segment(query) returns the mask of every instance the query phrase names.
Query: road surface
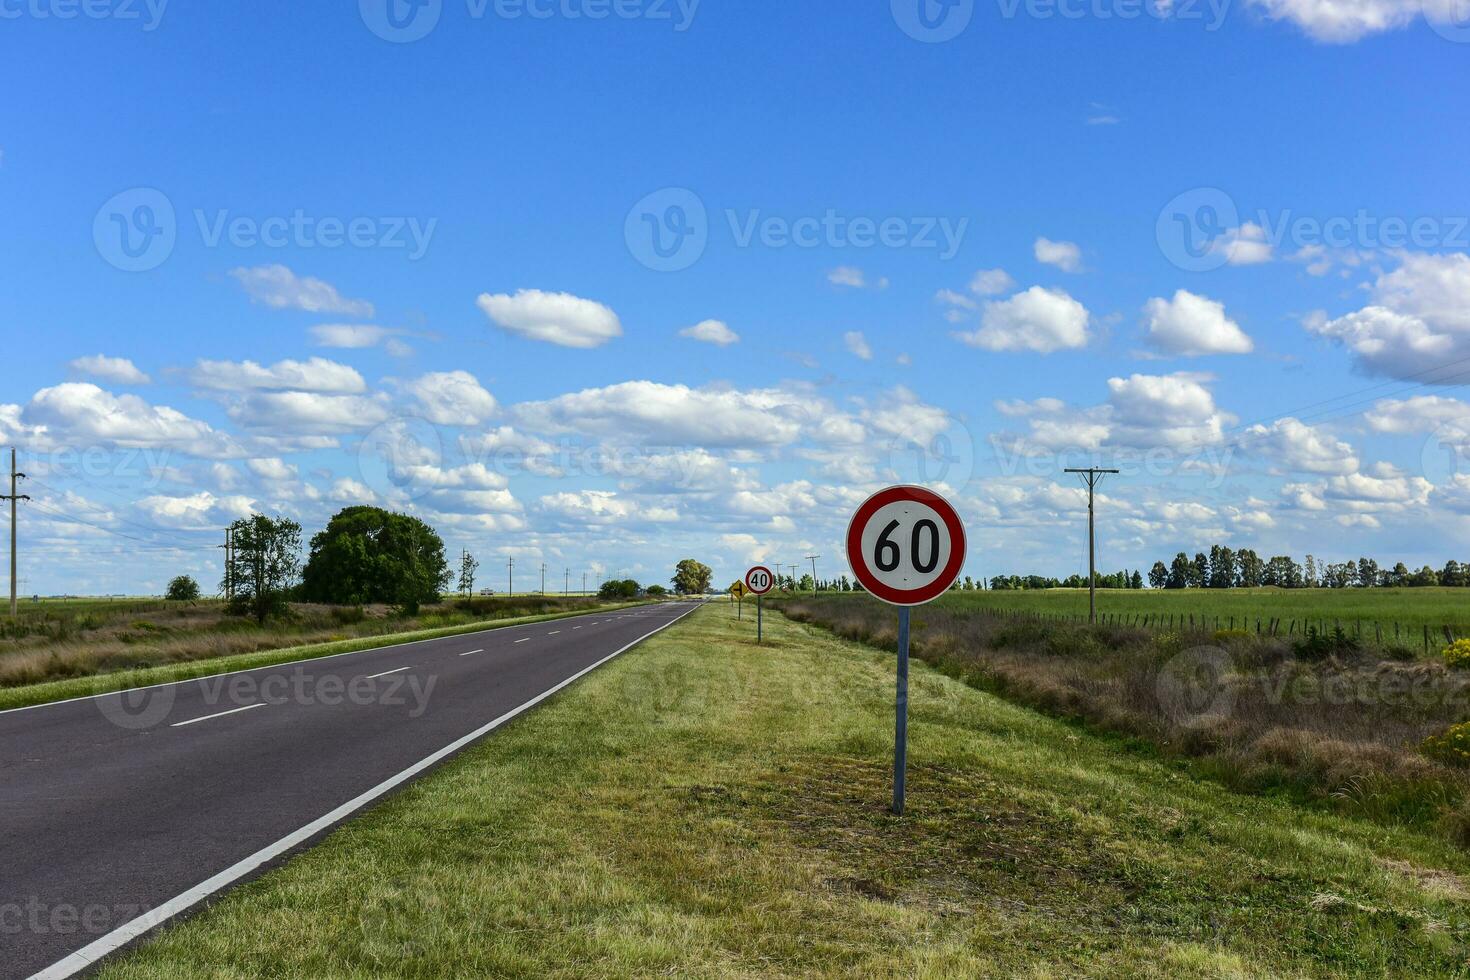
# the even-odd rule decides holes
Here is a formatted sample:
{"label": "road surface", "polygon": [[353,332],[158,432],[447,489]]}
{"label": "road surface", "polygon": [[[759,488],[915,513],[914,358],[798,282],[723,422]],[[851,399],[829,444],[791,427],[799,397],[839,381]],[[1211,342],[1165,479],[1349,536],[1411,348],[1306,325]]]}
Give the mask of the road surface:
{"label": "road surface", "polygon": [[369,804],[612,657],[692,611],[694,603],[672,603],[490,630],[0,713],[0,978],[70,975],[220,890],[261,872]]}

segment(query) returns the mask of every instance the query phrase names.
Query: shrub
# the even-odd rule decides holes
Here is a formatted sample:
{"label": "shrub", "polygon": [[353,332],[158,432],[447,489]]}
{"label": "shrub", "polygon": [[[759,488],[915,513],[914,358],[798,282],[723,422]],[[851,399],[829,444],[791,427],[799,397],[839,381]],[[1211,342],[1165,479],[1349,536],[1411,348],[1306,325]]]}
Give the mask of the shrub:
{"label": "shrub", "polygon": [[1248,631],[1239,629],[1220,629],[1215,632],[1213,637],[1215,642],[1222,643],[1234,641],[1247,641],[1252,640],[1254,635]]}
{"label": "shrub", "polygon": [[337,624],[348,625],[362,622],[366,615],[362,605],[346,607],[336,607],[331,610],[331,617]]}
{"label": "shrub", "polygon": [[187,575],[181,575],[172,579],[167,586],[166,598],[175,601],[194,601],[200,598],[200,588],[197,582],[191,577]]}
{"label": "shrub", "polygon": [[1431,736],[1422,743],[1421,749],[1425,755],[1444,764],[1459,767],[1470,767],[1470,722],[1462,722],[1451,726],[1440,734]]}
{"label": "shrub", "polygon": [[1442,652],[1446,666],[1452,669],[1470,669],[1470,639],[1460,639],[1455,641]]}
{"label": "shrub", "polygon": [[1315,662],[1325,660],[1331,657],[1354,653],[1358,648],[1358,642],[1338,626],[1330,632],[1319,631],[1316,627],[1308,627],[1306,634],[1295,646],[1294,651],[1298,659]]}

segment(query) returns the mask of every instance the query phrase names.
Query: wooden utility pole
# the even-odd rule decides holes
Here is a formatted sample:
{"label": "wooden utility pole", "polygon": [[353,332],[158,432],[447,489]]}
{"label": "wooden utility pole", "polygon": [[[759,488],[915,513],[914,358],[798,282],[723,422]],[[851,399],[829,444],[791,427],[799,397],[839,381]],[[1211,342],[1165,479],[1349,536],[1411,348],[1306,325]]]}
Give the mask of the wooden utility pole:
{"label": "wooden utility pole", "polygon": [[10,494],[0,495],[0,499],[8,500],[10,504],[10,617],[18,616],[17,540],[17,522],[18,518],[17,503],[21,500],[30,500],[30,496],[18,494],[18,481],[26,478],[25,474],[18,472],[17,465],[16,450],[11,448],[10,483]]}
{"label": "wooden utility pole", "polygon": [[817,595],[817,581],[816,566],[815,561],[823,556],[817,555],[805,556],[812,564],[813,591],[813,595]]}
{"label": "wooden utility pole", "polygon": [[543,562],[541,566],[541,576],[542,582],[541,595],[546,595],[546,577],[547,565]]}
{"label": "wooden utility pole", "polygon": [[513,597],[514,593],[513,582],[514,558],[509,556],[507,565],[508,571],[508,595]]}
{"label": "wooden utility pole", "polygon": [[1083,469],[1068,469],[1064,472],[1082,475],[1088,490],[1088,533],[1089,555],[1089,623],[1096,624],[1096,608],[1095,601],[1096,583],[1095,560],[1095,525],[1094,490],[1105,475],[1120,473],[1117,469],[1088,468]]}

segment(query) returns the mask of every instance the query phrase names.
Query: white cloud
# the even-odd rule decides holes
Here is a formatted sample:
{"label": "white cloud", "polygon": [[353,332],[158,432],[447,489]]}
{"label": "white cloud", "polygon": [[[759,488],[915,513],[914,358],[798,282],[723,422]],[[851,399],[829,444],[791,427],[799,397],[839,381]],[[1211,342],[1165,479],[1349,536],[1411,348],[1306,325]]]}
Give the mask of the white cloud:
{"label": "white cloud", "polygon": [[23,413],[24,424],[41,428],[41,434],[71,442],[77,439],[94,440],[127,448],[167,448],[199,456],[217,458],[243,455],[240,448],[232,438],[211,428],[207,423],[193,419],[170,407],[151,405],[133,394],[115,395],[89,383],[64,383],[37,391]]}
{"label": "white cloud", "polygon": [[160,525],[185,530],[212,529],[229,521],[250,516],[256,503],[248,497],[238,496],[217,497],[205,490],[195,494],[186,496],[153,495],[137,500],[137,507]]}
{"label": "white cloud", "polygon": [[233,420],[242,425],[276,434],[282,432],[315,434],[340,433],[371,427],[387,420],[390,413],[381,399],[354,395],[335,395],[301,391],[254,392],[229,406],[228,413]]}
{"label": "white cloud", "polygon": [[372,505],[377,503],[377,498],[371,489],[364,484],[350,478],[345,477],[337,479],[333,482],[328,492],[328,499],[336,503],[348,505]]}
{"label": "white cloud", "polygon": [[270,481],[281,482],[295,479],[299,473],[296,467],[276,457],[266,457],[246,460],[246,465],[256,476]]}
{"label": "white cloud", "polygon": [[956,333],[956,338],[969,345],[993,351],[1032,351],[1043,353],[1086,346],[1088,339],[1089,313],[1083,305],[1062,290],[1034,286],[1005,300],[987,302],[982,315],[982,325],[977,331]]}
{"label": "white cloud", "polygon": [[397,338],[405,334],[404,330],[365,324],[322,324],[310,327],[310,332],[317,346],[342,349],[364,349],[382,346],[393,356],[407,356],[413,349]]}
{"label": "white cloud", "polygon": [[1193,450],[1220,442],[1225,425],[1234,419],[1217,409],[1212,395],[1197,375],[1177,373],[1163,376],[1135,374],[1126,379],[1112,378],[1108,380],[1109,403],[1113,410],[1109,438],[1110,444],[1139,448],[1162,446],[1183,450]]}
{"label": "white cloud", "polygon": [[1304,424],[1297,419],[1288,417],[1276,421],[1269,425],[1255,425],[1245,431],[1249,448],[1277,461],[1287,470],[1320,474],[1347,475],[1359,471],[1359,462],[1351,445],[1329,435],[1318,428]]}
{"label": "white cloud", "polygon": [[831,270],[827,276],[829,283],[838,286],[861,289],[870,287],[878,289],[886,289],[890,281],[884,276],[870,282],[862,269],[849,266],[843,266]]}
{"label": "white cloud", "polygon": [[357,394],[366,391],[367,386],[362,376],[353,368],[324,358],[313,357],[306,361],[284,360],[267,367],[248,360],[241,362],[200,360],[188,374],[189,381],[197,387],[221,391],[300,391],[333,394]]}
{"label": "white cloud", "polygon": [[805,422],[823,413],[825,406],[805,392],[778,388],[739,390],[712,386],[701,388],[644,381],[631,381],[600,388],[587,389],[538,402],[523,403],[513,410],[519,419],[536,432],[576,432],[611,439],[622,439],[660,445],[741,446],[786,444],[797,440]]}
{"label": "white cloud", "polygon": [[726,323],[712,318],[678,331],[680,336],[719,346],[727,346],[737,343],[740,338]]}
{"label": "white cloud", "polygon": [[312,277],[299,277],[283,264],[252,267],[241,267],[231,270],[230,275],[240,283],[252,300],[275,309],[296,309],[314,313],[335,314],[359,317],[373,317],[374,306],[369,301],[344,298],[331,284]]}
{"label": "white cloud", "polygon": [[1079,245],[1069,241],[1053,241],[1043,237],[1037,237],[1033,247],[1034,255],[1037,261],[1054,266],[1068,272],[1078,272],[1081,264],[1081,255]]}
{"label": "white cloud", "polygon": [[1450,381],[1459,371],[1427,379],[1419,377],[1470,358],[1470,255],[1455,253],[1440,255],[1405,253],[1398,268],[1377,278],[1370,291],[1372,304],[1334,320],[1319,314],[1305,320],[1307,330],[1342,344],[1353,354],[1359,366],[1371,373],[1406,379]]}
{"label": "white cloud", "polygon": [[75,370],[99,378],[121,384],[134,385],[145,385],[151,381],[148,375],[139,369],[128,359],[97,354],[78,358],[70,362],[69,366]]}
{"label": "white cloud", "polygon": [[605,305],[566,293],[551,293],[533,289],[522,289],[513,294],[480,294],[477,304],[492,321],[505,330],[525,337],[566,347],[586,349],[600,346],[622,335],[622,326],[616,314]]}
{"label": "white cloud", "polygon": [[1260,9],[1268,19],[1290,21],[1315,41],[1330,43],[1351,43],[1369,35],[1402,28],[1410,23],[1422,12],[1428,19],[1447,24],[1455,23],[1453,0],[1250,0],[1251,5]]}
{"label": "white cloud", "polygon": [[453,371],[426,374],[405,385],[405,389],[417,399],[427,420],[438,425],[457,426],[471,426],[480,424],[492,416],[497,409],[497,402],[491,393],[484,389],[473,375],[465,371]]}
{"label": "white cloud", "polygon": [[1372,431],[1391,434],[1411,434],[1432,432],[1443,427],[1470,434],[1470,404],[1457,399],[1441,396],[1425,395],[1402,400],[1387,399],[1379,401],[1364,416]]}
{"label": "white cloud", "polygon": [[557,493],[540,498],[540,506],[545,511],[567,520],[584,524],[611,524],[637,521],[657,523],[667,523],[679,520],[678,511],[669,507],[650,506],[608,491],[585,490],[585,491]]}
{"label": "white cloud", "polygon": [[1233,266],[1246,266],[1270,262],[1274,256],[1274,246],[1269,242],[1264,228],[1255,222],[1247,222],[1237,228],[1231,229],[1220,236],[1212,243],[1210,251],[1225,255],[1226,263]]}
{"label": "white cloud", "polygon": [[977,295],[988,296],[999,295],[1011,290],[1017,285],[1015,281],[1002,267],[988,270],[979,270],[972,278],[969,289]]}
{"label": "white cloud", "polygon": [[1195,356],[1207,354],[1243,354],[1252,351],[1253,343],[1236,322],[1225,316],[1224,304],[1179,288],[1171,300],[1156,297],[1149,300],[1144,309],[1148,319],[1148,340],[1166,353],[1184,356]]}
{"label": "white cloud", "polygon": [[849,331],[844,334],[843,343],[848,352],[860,359],[866,361],[872,361],[873,353],[863,333],[859,331]]}

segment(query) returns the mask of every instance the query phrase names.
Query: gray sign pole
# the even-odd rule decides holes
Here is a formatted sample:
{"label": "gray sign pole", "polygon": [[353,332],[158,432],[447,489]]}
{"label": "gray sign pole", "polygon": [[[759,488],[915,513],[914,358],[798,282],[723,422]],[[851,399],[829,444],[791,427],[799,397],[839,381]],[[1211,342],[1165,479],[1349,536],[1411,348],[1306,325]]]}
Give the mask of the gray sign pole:
{"label": "gray sign pole", "polygon": [[894,770],[893,799],[892,811],[899,816],[904,813],[907,735],[910,611],[909,607],[900,607],[899,611]]}
{"label": "gray sign pole", "polygon": [[762,597],[758,593],[757,598],[757,614],[758,636],[758,644],[762,643]]}

